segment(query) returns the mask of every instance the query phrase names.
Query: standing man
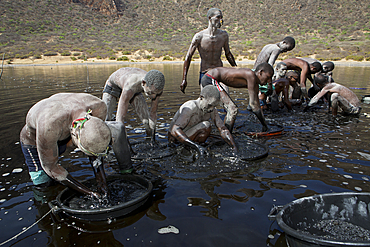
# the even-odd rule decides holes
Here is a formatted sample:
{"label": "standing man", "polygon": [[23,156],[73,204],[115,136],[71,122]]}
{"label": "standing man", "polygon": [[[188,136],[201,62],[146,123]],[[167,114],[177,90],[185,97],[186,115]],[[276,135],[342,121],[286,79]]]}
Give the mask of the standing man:
{"label": "standing man", "polygon": [[201,58],[201,66],[200,70],[199,84],[201,83],[201,79],[206,72],[211,69],[217,67],[222,67],[223,65],[221,58],[222,49],[224,49],[226,57],[231,66],[237,66],[234,58],[230,50],[229,45],[229,37],[227,32],[219,29],[223,22],[223,16],[221,10],[217,8],[210,8],[207,13],[207,17],[209,21],[208,28],[195,34],[193,38],[190,46],[184,61],[182,82],[180,86],[181,91],[184,93],[187,86],[187,75],[190,65],[192,57],[197,49]]}
{"label": "standing man", "polygon": [[[107,110],[106,120],[111,121],[113,112],[116,108],[117,101],[118,99],[118,104],[116,117],[116,121],[123,123],[130,104],[132,105],[142,122],[146,130],[146,133],[154,142],[155,138],[155,130],[157,118],[157,110],[160,96],[162,95],[165,83],[165,77],[159,70],[152,70],[148,72],[139,68],[124,67],[119,69],[110,75],[106,82],[103,92],[102,100],[106,103],[108,112]],[[151,106],[150,111],[143,95],[144,94],[151,99]]]}

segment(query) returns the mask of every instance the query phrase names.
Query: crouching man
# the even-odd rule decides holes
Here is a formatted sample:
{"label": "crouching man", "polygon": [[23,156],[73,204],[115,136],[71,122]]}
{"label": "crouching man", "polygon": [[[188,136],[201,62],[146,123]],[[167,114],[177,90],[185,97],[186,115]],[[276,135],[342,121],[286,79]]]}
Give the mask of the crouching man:
{"label": "crouching man", "polygon": [[322,74],[318,74],[320,75],[315,76],[315,82],[317,86],[321,89],[310,101],[308,105],[305,109],[306,110],[318,102],[318,100],[329,92],[332,109],[332,116],[336,116],[338,112],[338,108],[342,108],[343,114],[348,115],[353,115],[355,116],[360,114],[361,110],[360,101],[353,91],[342,85],[334,82],[330,83],[329,81],[329,77]]}
{"label": "crouching man", "polygon": [[203,88],[198,99],[185,102],[176,113],[169,128],[168,137],[169,142],[178,141],[197,150],[200,155],[204,155],[207,151],[199,144],[205,142],[210,135],[212,129],[210,119],[212,120],[218,129],[223,140],[231,146],[235,153],[238,151],[233,138],[230,132],[225,126],[218,113],[216,108],[220,103],[220,94],[217,88],[211,84]]}

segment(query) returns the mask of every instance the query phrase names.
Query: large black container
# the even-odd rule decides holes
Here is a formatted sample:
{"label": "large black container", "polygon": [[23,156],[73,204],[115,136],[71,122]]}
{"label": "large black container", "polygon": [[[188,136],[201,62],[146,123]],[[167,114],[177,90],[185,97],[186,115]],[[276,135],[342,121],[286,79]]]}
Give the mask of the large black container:
{"label": "large black container", "polygon": [[[142,177],[134,175],[125,175],[117,174],[115,175],[111,175],[107,177],[107,181],[120,180],[136,182],[146,188],[145,193],[138,197],[130,201],[126,202],[110,207],[106,208],[92,209],[74,209],[69,207],[67,202],[72,198],[79,195],[79,193],[71,189],[67,188],[60,193],[55,200],[49,203],[49,205],[53,210],[54,215],[58,217],[58,218],[71,217],[81,220],[95,221],[108,220],[106,219],[116,218],[130,213],[144,204],[147,200],[149,196],[152,191],[153,187],[152,183],[148,180]],[[89,187],[95,182],[95,179],[91,179],[84,182],[85,185]]]}
{"label": "large black container", "polygon": [[284,206],[274,207],[269,216],[270,219],[276,219],[278,224],[286,234],[286,239],[288,246],[293,247],[341,246],[370,246],[370,241],[341,241],[334,238],[328,239],[320,237],[312,232],[310,226],[322,220],[342,220],[364,228],[370,231],[370,193],[363,193],[345,192],[343,193],[334,193],[305,197],[294,201]]}

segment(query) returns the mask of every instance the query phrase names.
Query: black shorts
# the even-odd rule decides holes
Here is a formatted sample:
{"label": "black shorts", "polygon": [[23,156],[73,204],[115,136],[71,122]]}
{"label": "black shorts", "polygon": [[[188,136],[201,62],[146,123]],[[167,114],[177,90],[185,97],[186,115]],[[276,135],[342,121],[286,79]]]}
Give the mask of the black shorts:
{"label": "black shorts", "polygon": [[223,89],[222,87],[216,79],[211,76],[207,74],[206,74],[202,77],[201,82],[201,84],[203,88],[208,85],[213,85],[217,87],[220,92],[224,90]]}
{"label": "black shorts", "polygon": [[104,88],[103,93],[107,93],[117,98],[120,98],[121,92],[122,94],[122,89],[116,86],[111,86],[107,84],[106,84]]}

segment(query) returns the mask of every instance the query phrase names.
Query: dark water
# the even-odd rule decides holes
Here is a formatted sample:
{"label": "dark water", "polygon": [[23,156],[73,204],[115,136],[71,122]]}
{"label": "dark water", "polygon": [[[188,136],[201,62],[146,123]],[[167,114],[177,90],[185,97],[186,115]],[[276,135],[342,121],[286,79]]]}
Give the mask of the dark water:
{"label": "dark water", "polygon": [[[269,138],[253,139],[269,148],[268,157],[254,161],[236,160],[217,157],[194,160],[191,151],[184,149],[172,156],[158,160],[154,159],[135,160],[135,171],[154,181],[154,193],[146,205],[128,216],[103,222],[81,223],[69,218],[64,224],[50,214],[29,230],[3,246],[196,246],[286,246],[284,236],[276,222],[269,221],[267,216],[273,205],[284,205],[298,198],[323,193],[353,191],[369,192],[370,157],[369,136],[370,112],[369,105],[364,104],[360,118],[341,118],[334,121],[323,107],[318,107],[307,113],[302,113],[300,108],[295,108],[295,113],[282,112],[275,114],[265,113],[268,123],[283,126],[285,134]],[[56,186],[44,191],[36,190],[32,187],[19,145],[19,132],[24,124],[25,116],[29,108],[38,101],[58,92],[89,92],[100,97],[106,78],[121,65],[79,65],[75,66],[45,66],[5,68],[0,84],[1,134],[2,139],[0,151],[0,242],[7,240],[38,220],[50,210],[47,201],[53,199],[64,187]],[[182,94],[179,89],[182,68],[182,64],[132,64],[146,70],[157,69],[163,72],[166,78],[166,85],[159,107],[157,127],[157,138],[161,144],[166,144],[166,131],[174,114],[183,102],[197,98],[199,91],[197,83],[199,65],[195,64],[190,70],[189,83],[186,94]],[[369,80],[370,69],[366,67],[343,67],[337,66],[334,71],[334,80],[349,87],[366,88],[366,90],[353,89],[358,96],[370,94]],[[59,161],[78,181],[94,177],[86,156],[68,149]],[[231,95],[240,108],[236,126],[242,126],[245,122],[258,123],[255,117],[246,110],[248,94],[246,89],[238,90],[231,89]],[[142,140],[145,134],[136,114],[130,110],[126,124],[130,140]],[[157,231],[170,225],[180,232],[161,234]],[[107,174],[114,174],[116,165],[112,162],[105,165]],[[242,137],[243,133],[236,129],[235,136]]]}

